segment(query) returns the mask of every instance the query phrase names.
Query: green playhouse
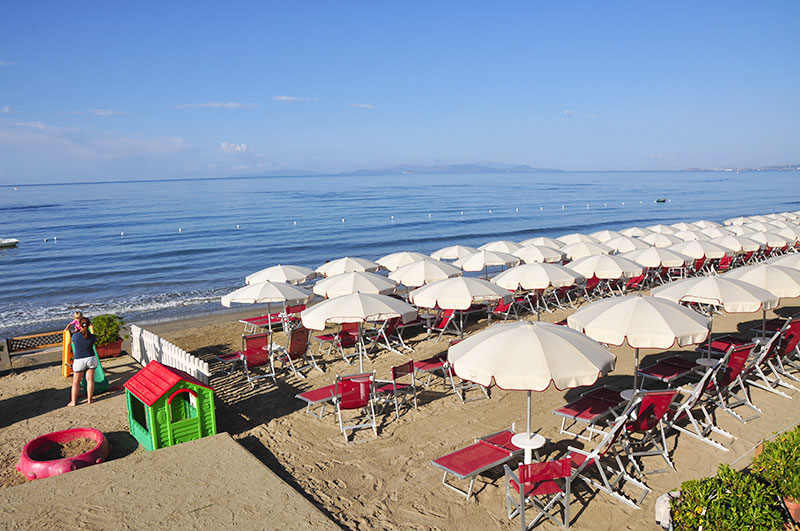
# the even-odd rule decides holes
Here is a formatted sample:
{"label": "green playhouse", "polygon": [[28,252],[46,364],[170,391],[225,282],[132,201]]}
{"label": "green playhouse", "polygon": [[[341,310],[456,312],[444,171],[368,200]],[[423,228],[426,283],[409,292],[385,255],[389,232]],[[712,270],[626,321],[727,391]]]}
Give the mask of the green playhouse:
{"label": "green playhouse", "polygon": [[152,361],[124,384],[128,410],[130,431],[133,436],[145,449],[149,451],[216,434],[216,424],[213,389],[184,372],[164,365],[156,361]]}

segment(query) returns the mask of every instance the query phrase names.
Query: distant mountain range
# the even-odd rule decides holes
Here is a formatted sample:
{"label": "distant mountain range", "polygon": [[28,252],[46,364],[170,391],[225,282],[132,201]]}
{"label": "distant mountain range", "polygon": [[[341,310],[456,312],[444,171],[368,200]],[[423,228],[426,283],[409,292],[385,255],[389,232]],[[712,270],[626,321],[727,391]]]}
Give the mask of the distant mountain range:
{"label": "distant mountain range", "polygon": [[239,175],[235,177],[261,177],[268,176],[280,177],[326,175],[389,175],[412,174],[440,174],[444,173],[459,174],[484,173],[526,173],[549,172],[564,172],[565,170],[546,168],[535,168],[525,164],[485,163],[465,163],[463,164],[416,165],[399,165],[387,168],[375,169],[364,169],[328,174],[316,171],[291,169],[275,170],[244,175]]}

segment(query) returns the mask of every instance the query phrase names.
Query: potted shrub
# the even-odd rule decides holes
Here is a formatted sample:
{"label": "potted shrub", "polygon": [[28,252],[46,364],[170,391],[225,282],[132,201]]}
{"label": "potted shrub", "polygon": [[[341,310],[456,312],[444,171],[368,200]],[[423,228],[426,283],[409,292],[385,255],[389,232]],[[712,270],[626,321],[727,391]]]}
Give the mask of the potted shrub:
{"label": "potted shrub", "polygon": [[786,506],[795,522],[800,522],[800,426],[793,430],[779,435],[773,440],[764,443],[762,452],[753,462],[752,467],[753,473],[758,475],[775,486],[782,497]]}
{"label": "potted shrub", "polygon": [[775,487],[756,476],[745,471],[740,472],[723,463],[714,476],[697,480],[686,481],[681,485],[680,496],[670,501],[672,528],[677,531],[700,530],[781,530],[784,526],[784,520],[780,507],[780,500]]}
{"label": "potted shrub", "polygon": [[120,334],[121,330],[125,323],[121,317],[111,314],[103,314],[95,317],[92,321],[94,332],[97,338],[96,348],[99,358],[115,357],[120,355],[123,338]]}

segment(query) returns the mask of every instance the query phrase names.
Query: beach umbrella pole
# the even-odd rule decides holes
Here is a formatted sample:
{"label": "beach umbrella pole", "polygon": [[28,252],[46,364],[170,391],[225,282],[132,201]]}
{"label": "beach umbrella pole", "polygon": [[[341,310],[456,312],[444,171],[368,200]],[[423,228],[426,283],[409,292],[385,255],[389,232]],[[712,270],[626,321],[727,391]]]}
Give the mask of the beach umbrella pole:
{"label": "beach umbrella pole", "polygon": [[639,348],[635,348],[635,358],[634,379],[634,390],[638,389],[638,379],[639,357]]}
{"label": "beach umbrella pole", "polygon": [[531,392],[529,389],[527,392],[527,409],[526,428],[526,432],[529,439],[530,439],[531,435]]}

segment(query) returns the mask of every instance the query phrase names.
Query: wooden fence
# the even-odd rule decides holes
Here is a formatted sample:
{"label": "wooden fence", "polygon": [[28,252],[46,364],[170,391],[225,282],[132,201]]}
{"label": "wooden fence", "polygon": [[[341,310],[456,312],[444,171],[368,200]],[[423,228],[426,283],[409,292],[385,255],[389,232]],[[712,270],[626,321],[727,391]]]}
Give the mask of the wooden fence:
{"label": "wooden fence", "polygon": [[131,356],[144,366],[151,361],[157,361],[163,364],[185,372],[206,384],[209,384],[210,372],[208,363],[184,351],[175,345],[148,331],[143,329],[136,325],[131,325]]}

